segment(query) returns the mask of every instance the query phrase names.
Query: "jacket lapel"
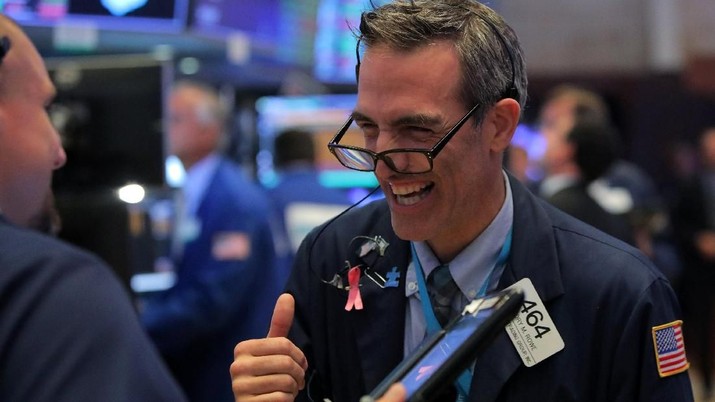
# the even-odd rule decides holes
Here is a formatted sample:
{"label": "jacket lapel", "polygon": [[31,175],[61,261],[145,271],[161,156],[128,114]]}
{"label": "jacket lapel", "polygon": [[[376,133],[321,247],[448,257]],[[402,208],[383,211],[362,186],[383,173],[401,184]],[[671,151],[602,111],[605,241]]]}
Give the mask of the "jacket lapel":
{"label": "jacket lapel", "polygon": [[349,313],[355,313],[352,323],[358,350],[358,356],[364,377],[365,392],[371,391],[403,358],[404,336],[395,336],[395,334],[404,334],[406,300],[405,295],[405,279],[409,255],[408,243],[397,238],[390,227],[389,212],[386,220],[382,220],[382,224],[377,227],[377,232],[369,235],[381,234],[389,244],[384,257],[378,258],[372,268],[387,280],[387,274],[395,269],[400,274],[398,287],[380,288],[368,278],[362,278],[361,292],[364,308],[363,312],[353,311]]}
{"label": "jacket lapel", "polygon": [[[405,311],[405,299],[404,281],[410,254],[409,243],[398,239],[390,227],[389,212],[386,218],[380,221],[370,235],[381,234],[390,244],[384,258],[378,259],[373,268],[383,276],[396,267],[401,276],[398,288],[381,289],[368,279],[363,277],[361,292],[365,311],[353,311],[354,319],[350,321],[353,326],[366,393],[371,390],[403,359]],[[548,307],[548,302],[564,293],[561,279],[551,221],[539,201],[514,178],[510,176],[514,205],[514,221],[512,250],[507,266],[500,281],[499,288],[505,288],[523,278],[530,277],[539,295]],[[471,401],[488,402],[495,401],[507,381],[523,364],[506,332],[502,331],[475,363],[475,373],[471,387]]]}
{"label": "jacket lapel", "polygon": [[[543,302],[548,306],[548,301],[564,293],[556,252],[556,248],[551,221],[537,199],[522,186],[514,177],[510,176],[510,180],[514,204],[514,223],[512,249],[508,264],[500,280],[499,288],[503,289],[523,278],[530,278]],[[508,380],[523,364],[506,331],[502,331],[487,350],[479,357],[475,365],[475,373],[471,387],[471,402],[488,402],[495,401]]]}

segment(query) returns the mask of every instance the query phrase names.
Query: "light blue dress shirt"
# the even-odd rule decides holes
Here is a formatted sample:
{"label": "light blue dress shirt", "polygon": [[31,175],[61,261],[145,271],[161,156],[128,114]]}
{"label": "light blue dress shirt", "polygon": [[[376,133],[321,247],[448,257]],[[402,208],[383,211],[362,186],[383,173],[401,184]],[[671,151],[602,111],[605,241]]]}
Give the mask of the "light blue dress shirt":
{"label": "light blue dress shirt", "polygon": [[[506,188],[506,195],[502,207],[488,227],[451,261],[443,262],[449,264],[449,269],[461,292],[461,298],[455,298],[455,307],[459,312],[468,302],[477,297],[479,290],[496,263],[500,252],[513,223],[513,201],[508,176],[504,173],[504,181]],[[411,261],[407,271],[405,292],[408,299],[406,312],[405,339],[404,347],[405,356],[409,355],[424,339],[427,333],[425,316],[421,305],[414,265]],[[425,278],[438,266],[442,264],[425,242],[413,242],[421,265],[423,266]],[[492,279],[491,287],[487,291],[494,290],[498,283],[498,277]]]}

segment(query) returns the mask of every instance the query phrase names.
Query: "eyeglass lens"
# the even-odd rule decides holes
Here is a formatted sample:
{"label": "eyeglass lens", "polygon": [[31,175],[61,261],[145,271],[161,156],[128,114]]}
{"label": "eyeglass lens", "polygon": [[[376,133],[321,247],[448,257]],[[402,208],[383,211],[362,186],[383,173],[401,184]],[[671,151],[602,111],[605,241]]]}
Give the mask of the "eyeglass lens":
{"label": "eyeglass lens", "polygon": [[[381,160],[389,166],[393,170],[403,173],[423,173],[431,170],[431,164],[429,159],[425,153],[421,151],[408,151],[392,150],[377,155],[377,160]],[[352,169],[364,171],[374,171],[376,164],[375,157],[368,151],[359,149],[343,148],[335,148],[334,152],[339,161],[345,166]]]}
{"label": "eyeglass lens", "polygon": [[371,152],[365,148],[365,138],[362,131],[355,122],[352,122],[343,136],[340,141],[340,147],[333,147],[332,151],[340,163],[344,166],[351,169],[362,171],[374,171],[376,166],[377,161],[381,160],[394,171],[402,173],[422,173],[430,171],[432,167],[431,162],[425,153],[426,149],[422,150],[407,150],[398,148],[377,154]]}

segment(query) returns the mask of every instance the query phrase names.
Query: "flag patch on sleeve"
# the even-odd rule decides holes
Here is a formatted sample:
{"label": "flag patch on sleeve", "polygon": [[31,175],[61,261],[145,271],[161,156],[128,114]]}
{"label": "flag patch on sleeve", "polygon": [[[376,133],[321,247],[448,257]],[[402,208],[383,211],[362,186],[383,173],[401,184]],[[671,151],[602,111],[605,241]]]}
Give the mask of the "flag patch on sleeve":
{"label": "flag patch on sleeve", "polygon": [[686,371],[689,367],[689,363],[686,357],[684,342],[682,332],[682,321],[678,320],[670,323],[658,326],[652,328],[652,332],[657,366],[660,377],[665,377]]}

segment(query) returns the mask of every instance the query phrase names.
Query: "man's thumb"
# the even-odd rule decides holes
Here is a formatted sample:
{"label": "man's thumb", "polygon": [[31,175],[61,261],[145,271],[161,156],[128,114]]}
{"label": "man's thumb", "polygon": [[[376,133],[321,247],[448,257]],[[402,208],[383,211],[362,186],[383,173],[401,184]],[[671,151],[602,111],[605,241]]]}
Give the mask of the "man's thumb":
{"label": "man's thumb", "polygon": [[274,337],[286,337],[292,324],[295,306],[295,301],[292,295],[284,292],[278,299],[275,306],[268,335],[269,338]]}

